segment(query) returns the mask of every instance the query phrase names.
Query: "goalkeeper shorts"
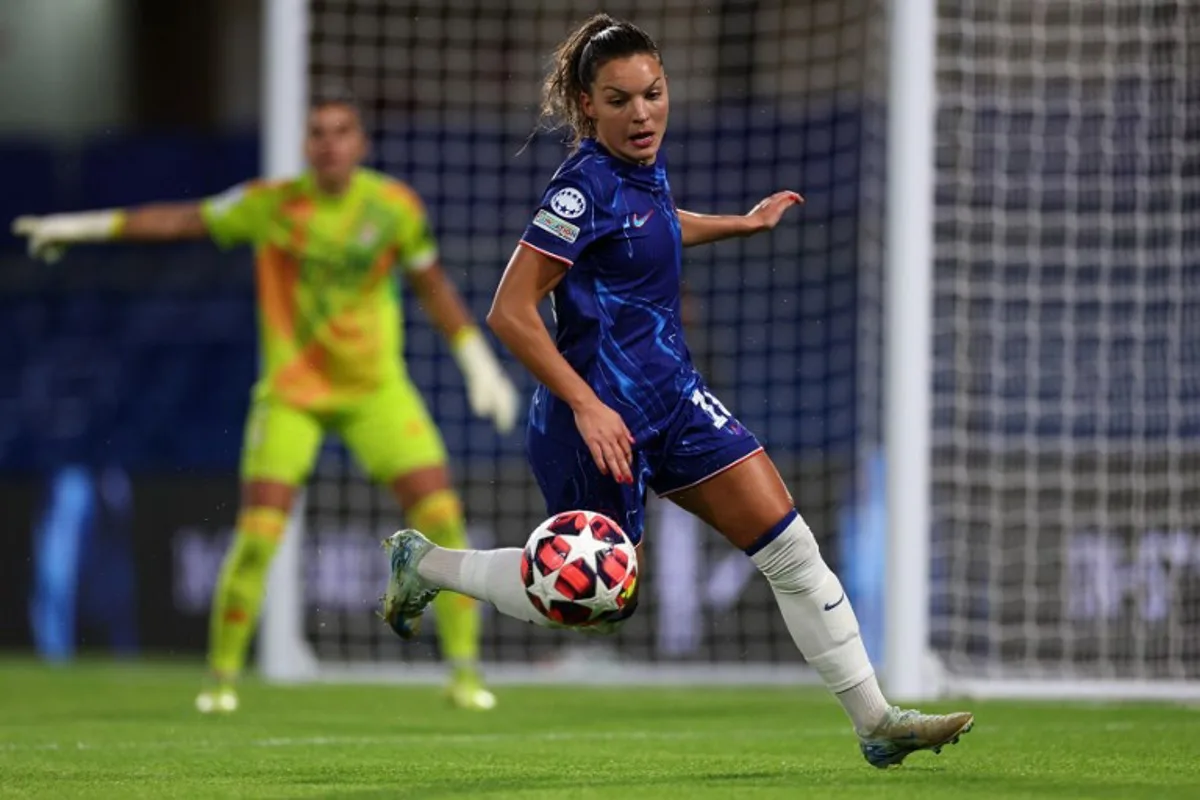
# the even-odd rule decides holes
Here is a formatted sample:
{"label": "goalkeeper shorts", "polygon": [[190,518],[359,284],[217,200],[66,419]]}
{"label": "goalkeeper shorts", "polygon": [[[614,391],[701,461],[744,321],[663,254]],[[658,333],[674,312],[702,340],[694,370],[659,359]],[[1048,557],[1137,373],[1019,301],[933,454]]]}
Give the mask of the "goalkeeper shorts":
{"label": "goalkeeper shorts", "polygon": [[240,472],[243,482],[263,480],[299,487],[308,480],[326,432],[336,433],[364,472],[374,480],[389,483],[396,478],[420,469],[445,465],[446,455],[444,443],[419,393],[411,383],[402,381],[389,384],[361,400],[334,411],[313,411],[297,408],[268,395],[254,397],[246,422]]}

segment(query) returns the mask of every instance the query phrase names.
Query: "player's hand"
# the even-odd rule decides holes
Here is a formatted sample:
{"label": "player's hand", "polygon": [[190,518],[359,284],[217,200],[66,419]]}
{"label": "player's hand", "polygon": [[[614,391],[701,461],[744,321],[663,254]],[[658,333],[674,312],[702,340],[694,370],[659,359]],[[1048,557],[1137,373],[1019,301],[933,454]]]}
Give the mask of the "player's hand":
{"label": "player's hand", "polygon": [[454,347],[454,354],[464,376],[471,411],[478,417],[491,420],[499,433],[506,434],[512,431],[516,421],[518,410],[518,395],[514,386],[484,338],[478,331],[472,330]]}
{"label": "player's hand", "polygon": [[574,411],[576,425],[596,464],[602,474],[611,475],[618,483],[633,484],[632,465],[633,460],[632,447],[635,440],[620,415],[597,399],[593,402]]}
{"label": "player's hand", "polygon": [[27,250],[30,257],[48,263],[58,262],[65,253],[66,245],[57,239],[58,230],[53,217],[22,216],[14,220],[12,226],[12,233],[17,236],[27,238]]}
{"label": "player's hand", "polygon": [[776,226],[787,209],[805,202],[801,195],[793,191],[781,191],[770,196],[761,201],[746,215],[755,231],[771,230]]}

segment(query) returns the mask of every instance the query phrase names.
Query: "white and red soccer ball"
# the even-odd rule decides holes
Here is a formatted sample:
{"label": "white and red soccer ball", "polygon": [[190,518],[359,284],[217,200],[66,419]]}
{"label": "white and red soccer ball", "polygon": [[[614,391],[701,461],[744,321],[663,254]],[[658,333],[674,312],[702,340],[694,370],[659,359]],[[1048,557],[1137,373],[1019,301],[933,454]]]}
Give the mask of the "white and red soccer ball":
{"label": "white and red soccer ball", "polygon": [[536,528],[525,546],[520,565],[521,575],[529,600],[541,614],[554,623],[569,626],[584,626],[601,622],[625,608],[635,594],[638,572],[636,550],[627,535],[612,519],[593,511],[568,511],[550,518]]}

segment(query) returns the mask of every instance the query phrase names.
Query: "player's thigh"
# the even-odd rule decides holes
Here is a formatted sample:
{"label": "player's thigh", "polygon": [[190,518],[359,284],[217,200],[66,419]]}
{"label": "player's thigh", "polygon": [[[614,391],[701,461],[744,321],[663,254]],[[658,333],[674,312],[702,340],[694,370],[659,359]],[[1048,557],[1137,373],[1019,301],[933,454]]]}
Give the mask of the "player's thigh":
{"label": "player's thigh", "polygon": [[712,477],[686,489],[666,495],[668,499],[697,516],[720,533],[733,544],[742,549],[747,548],[793,510],[794,502],[774,464],[765,451],[760,450]]}
{"label": "player's thigh", "polygon": [[280,507],[294,498],[296,488],[304,484],[310,474],[323,438],[323,422],[312,413],[267,398],[257,398],[252,403],[246,421],[241,459],[240,474],[243,487],[242,506],[258,503],[271,507]]}
{"label": "player's thigh", "polygon": [[[374,480],[394,487],[398,481],[422,495],[449,486],[446,450],[441,436],[417,390],[411,384],[403,383],[385,387],[339,415],[336,423],[339,435],[365,473]],[[412,495],[401,499],[406,506],[415,501]]]}
{"label": "player's thigh", "polygon": [[690,397],[667,433],[664,451],[652,485],[656,492],[702,519],[739,547],[746,547],[777,523],[792,509],[792,500],[776,469],[758,441],[702,384]]}
{"label": "player's thigh", "polygon": [[545,501],[548,516],[575,510],[590,510],[608,516],[619,524],[636,547],[641,544],[644,523],[645,481],[645,457],[635,450],[633,469],[634,485],[619,484],[610,476],[599,471],[586,445],[576,432],[563,432],[555,437],[530,426],[525,445],[530,466]]}

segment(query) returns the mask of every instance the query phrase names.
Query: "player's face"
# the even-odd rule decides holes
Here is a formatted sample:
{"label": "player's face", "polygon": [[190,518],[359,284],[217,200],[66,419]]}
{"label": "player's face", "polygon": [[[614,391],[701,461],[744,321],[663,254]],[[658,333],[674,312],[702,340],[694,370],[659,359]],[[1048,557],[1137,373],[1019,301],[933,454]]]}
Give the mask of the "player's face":
{"label": "player's face", "polygon": [[653,163],[667,126],[669,103],[666,77],[658,58],[649,54],[637,54],[630,57],[609,61],[600,68],[590,91],[583,96],[583,111],[594,121],[597,139],[610,152],[629,161],[645,164]]}
{"label": "player's face", "polygon": [[366,139],[357,113],[350,105],[330,104],[313,109],[310,113],[306,141],[306,158],[322,188],[327,191],[340,191],[345,188],[355,170],[366,155]]}

